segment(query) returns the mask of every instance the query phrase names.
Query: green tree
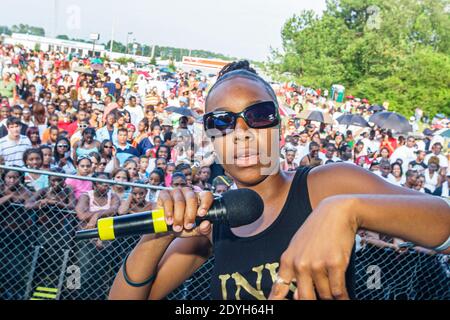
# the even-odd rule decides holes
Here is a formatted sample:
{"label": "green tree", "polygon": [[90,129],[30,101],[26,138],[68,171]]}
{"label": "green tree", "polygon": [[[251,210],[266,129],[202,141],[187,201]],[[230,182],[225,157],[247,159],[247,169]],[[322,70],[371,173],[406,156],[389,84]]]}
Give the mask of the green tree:
{"label": "green tree", "polygon": [[340,83],[346,86],[350,94],[366,98],[379,103],[389,100],[393,109],[408,115],[413,113],[415,107],[420,106],[431,115],[444,111],[449,115],[449,81],[448,77],[450,49],[450,0],[327,0],[327,8],[320,17],[310,11],[304,11],[294,16],[287,21],[282,31],[283,49],[273,52],[266,66],[276,79],[285,79],[285,75],[303,85],[317,87],[328,88],[334,83]]}

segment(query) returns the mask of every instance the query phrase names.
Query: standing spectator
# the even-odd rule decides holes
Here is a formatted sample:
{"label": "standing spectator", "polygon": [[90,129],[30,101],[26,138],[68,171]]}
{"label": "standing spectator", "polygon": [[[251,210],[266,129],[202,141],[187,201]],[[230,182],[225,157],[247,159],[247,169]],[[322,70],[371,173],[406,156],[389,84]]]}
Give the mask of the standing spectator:
{"label": "standing spectator", "polygon": [[319,144],[314,141],[310,143],[309,150],[310,150],[309,154],[304,157],[300,162],[300,166],[307,166],[314,167],[322,165],[322,161],[319,157],[320,148]]}
{"label": "standing spectator", "polygon": [[113,142],[107,139],[108,140],[103,140],[101,144],[99,149],[100,155],[106,162],[106,166],[104,170],[104,172],[109,173],[111,174],[114,170],[120,166],[119,162],[115,156],[114,157],[115,151],[113,143]]}
{"label": "standing spectator", "polygon": [[129,112],[131,117],[131,124],[132,124],[136,127],[138,126],[140,121],[144,119],[145,116],[144,113],[142,106],[138,105],[136,97],[132,96],[129,100],[129,104],[125,107],[125,110]]}
{"label": "standing spectator", "polygon": [[137,149],[135,148],[127,142],[128,138],[128,130],[126,129],[119,129],[118,132],[118,143],[116,146],[116,157],[119,161],[120,165],[122,166],[125,162],[129,158],[134,156],[139,157],[140,155]]}
{"label": "standing spectator", "polygon": [[66,174],[70,174],[72,175],[77,173],[76,167],[71,157],[71,150],[70,143],[68,139],[64,137],[59,137],[56,142],[54,149],[54,167],[63,170]]}
{"label": "standing spectator", "polygon": [[[130,182],[130,179],[129,174],[127,170],[123,168],[116,168],[112,173],[112,179],[117,182],[121,182],[124,183]],[[118,195],[121,201],[127,200],[129,196],[129,190],[128,188],[121,185],[115,184],[114,183],[113,188],[114,193]]]}
{"label": "standing spectator", "polygon": [[[26,168],[36,170],[40,170],[42,166],[43,162],[43,154],[41,150],[36,148],[32,148],[25,151],[23,158]],[[30,190],[34,191],[38,191],[48,187],[48,177],[45,175],[27,172],[25,175],[25,182],[26,186],[30,188]]]}
{"label": "standing spectator", "polygon": [[400,186],[402,186],[405,182],[406,179],[405,178],[403,175],[403,169],[401,164],[397,162],[396,162],[391,165],[391,173],[388,178],[388,181],[395,185]]}
{"label": "standing spectator", "polygon": [[0,163],[3,163],[7,166],[17,166],[24,167],[23,156],[24,152],[28,149],[32,147],[32,145],[28,137],[20,135],[21,129],[21,123],[20,119],[14,118],[9,118],[7,122],[8,134],[6,137],[0,139]]}
{"label": "standing spectator", "polygon": [[111,141],[116,145],[118,141],[117,139],[118,131],[118,130],[115,125],[116,123],[116,115],[115,113],[111,113],[106,116],[106,125],[97,131],[97,137],[99,141],[102,141],[107,140]]}
{"label": "standing spectator", "polygon": [[[78,180],[70,178],[66,180],[66,184],[71,187],[74,192],[75,196],[78,201],[83,194],[92,190],[93,186],[91,181]],[[87,157],[83,158],[80,158],[78,164],[77,169],[77,175],[83,177],[89,177],[92,173],[92,161]]]}
{"label": "standing spectator", "polygon": [[432,153],[427,155],[424,160],[427,165],[432,157],[437,157],[439,160],[439,165],[440,167],[444,172],[445,175],[445,171],[448,167],[448,160],[446,156],[442,154],[442,150],[443,148],[442,143],[438,142],[433,144],[431,148],[432,152]]}
{"label": "standing spectator", "polygon": [[425,188],[429,190],[433,194],[438,186],[439,186],[440,182],[440,177],[439,173],[440,167],[440,159],[436,156],[431,156],[433,157],[429,158],[428,164],[428,168],[424,171],[425,181]]}
{"label": "standing spectator", "polygon": [[99,141],[95,140],[96,134],[96,132],[94,128],[87,128],[83,130],[82,137],[81,141],[77,142],[74,147],[74,151],[73,153],[74,157],[74,161],[77,165],[78,159],[84,156],[89,156],[90,153],[95,152],[99,152],[100,145]]}
{"label": "standing spectator", "polygon": [[424,172],[427,168],[427,165],[426,165],[424,160],[426,156],[426,152],[422,150],[418,150],[417,152],[416,150],[416,156],[417,156],[415,160],[410,162],[409,165],[409,169],[415,170],[419,172],[420,173]]}
{"label": "standing spectator", "polygon": [[31,143],[33,148],[38,148],[40,147],[42,143],[39,133],[39,129],[36,127],[32,127],[27,129],[26,135],[29,139]]}
{"label": "standing spectator", "polygon": [[285,161],[284,159],[281,163],[281,170],[288,171],[295,171],[297,168],[298,167],[294,161],[296,157],[297,150],[294,148],[289,148],[285,149]]}
{"label": "standing spectator", "polygon": [[415,189],[417,184],[418,177],[419,175],[417,171],[413,170],[408,170],[406,173],[406,180],[402,187],[405,187],[411,189]]}
{"label": "standing spectator", "polygon": [[391,163],[397,162],[398,159],[401,159],[403,162],[402,168],[405,172],[408,168],[409,163],[415,159],[416,158],[415,154],[416,150],[415,146],[416,142],[414,137],[410,136],[406,139],[406,144],[399,147],[391,154]]}
{"label": "standing spectator", "polygon": [[446,178],[446,179],[440,187],[436,188],[433,194],[433,195],[442,197],[447,198],[449,198],[450,196],[449,188],[450,186],[450,170],[447,169]]}

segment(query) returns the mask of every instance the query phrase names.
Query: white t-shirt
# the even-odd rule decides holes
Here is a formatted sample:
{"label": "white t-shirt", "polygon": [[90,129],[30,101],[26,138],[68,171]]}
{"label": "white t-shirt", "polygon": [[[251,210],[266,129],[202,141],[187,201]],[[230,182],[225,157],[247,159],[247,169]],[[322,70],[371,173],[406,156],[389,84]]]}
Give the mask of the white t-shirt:
{"label": "white t-shirt", "polygon": [[139,105],[134,106],[136,107],[132,107],[128,105],[128,106],[125,107],[125,110],[129,112],[131,117],[131,123],[138,128],[138,125],[140,121],[144,119],[145,116],[142,107]]}

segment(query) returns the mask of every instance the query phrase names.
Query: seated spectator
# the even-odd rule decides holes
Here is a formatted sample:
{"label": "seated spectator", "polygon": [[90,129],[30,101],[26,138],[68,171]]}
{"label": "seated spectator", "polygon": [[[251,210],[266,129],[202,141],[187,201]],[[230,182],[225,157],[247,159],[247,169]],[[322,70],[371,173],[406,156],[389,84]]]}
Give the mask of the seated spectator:
{"label": "seated spectator", "polygon": [[111,174],[115,169],[120,167],[120,166],[119,162],[115,156],[114,156],[116,151],[115,150],[113,142],[110,140],[103,140],[103,141],[100,146],[99,151],[102,158],[102,159],[106,161],[106,166],[104,170],[104,172],[106,172]]}
{"label": "seated spectator", "polygon": [[149,158],[146,156],[141,156],[139,162],[139,179],[147,182],[150,175],[147,171],[149,164]]}

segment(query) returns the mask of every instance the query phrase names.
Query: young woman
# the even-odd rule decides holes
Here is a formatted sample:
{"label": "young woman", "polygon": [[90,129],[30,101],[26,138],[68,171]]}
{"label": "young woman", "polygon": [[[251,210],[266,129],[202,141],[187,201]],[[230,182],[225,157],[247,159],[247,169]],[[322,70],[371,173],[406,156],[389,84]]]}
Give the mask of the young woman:
{"label": "young woman", "polygon": [[[214,252],[215,266],[212,273],[211,288],[212,299],[284,299],[296,283],[302,284],[295,290],[294,299],[347,299],[352,296],[353,281],[352,252],[357,231],[363,229],[398,237],[428,248],[442,247],[449,237],[450,223],[450,208],[445,201],[387,183],[371,173],[354,165],[333,164],[312,169],[303,167],[296,172],[287,173],[280,170],[279,156],[280,127],[277,99],[273,89],[249,67],[248,61],[227,65],[210,91],[206,103],[205,127],[213,140],[214,148],[225,169],[233,178],[239,188],[248,188],[258,192],[266,205],[262,217],[253,224],[233,229],[226,225],[203,222],[199,227],[194,224],[197,215],[204,216],[213,203],[213,193],[204,192],[198,197],[191,189],[183,188],[160,192],[158,206],[164,209],[167,223],[173,226],[174,234],[144,236],[125,262],[110,292],[110,299],[162,299],[192,275]],[[252,288],[246,287],[243,283],[250,283]],[[261,161],[269,156],[271,161]]]}
{"label": "young woman", "polygon": [[75,144],[74,149],[74,154],[73,152],[74,160],[75,164],[77,164],[79,158],[89,156],[90,153],[95,152],[99,152],[100,145],[99,141],[95,140],[96,134],[96,132],[94,128],[85,128],[82,134],[82,139]]}
{"label": "young woman", "polygon": [[402,166],[401,164],[396,162],[391,165],[391,173],[388,178],[388,181],[398,186],[402,186],[406,180],[404,176]]}
{"label": "young woman", "polygon": [[[119,182],[130,182],[130,178],[129,173],[126,169],[122,168],[118,168],[113,171],[111,175],[113,180]],[[120,185],[115,184],[112,188],[113,192],[118,195],[121,201],[127,200],[129,196],[130,192],[128,188]]]}
{"label": "young woman", "polygon": [[[43,152],[39,149],[34,148],[32,149],[27,149],[23,155],[23,161],[26,167],[27,168],[35,170],[40,170],[42,166],[43,162]],[[48,187],[48,177],[44,175],[40,174],[32,173],[25,173],[25,185],[30,188],[30,190],[34,191],[38,191]]]}
{"label": "young woman", "polygon": [[[75,196],[77,200],[85,193],[89,192],[93,189],[93,185],[91,181],[87,181],[70,178],[66,180],[66,184],[71,187],[74,192]],[[85,157],[80,159],[78,163],[77,170],[77,176],[87,177],[91,175],[93,171],[92,170],[92,162],[89,157]]]}
{"label": "young woman", "polygon": [[[154,204],[151,202],[146,200],[148,189],[136,187],[132,187],[130,197],[125,201],[122,202],[118,210],[119,215],[123,215],[143,212],[150,211],[154,208]],[[139,180],[136,183],[145,185],[145,181]]]}
{"label": "young woman", "polygon": [[130,179],[131,182],[135,182],[135,181],[139,180],[139,165],[135,161],[130,159],[125,162],[123,166],[128,172]]}
{"label": "young woman", "polygon": [[104,140],[101,144],[99,150],[101,157],[107,161],[107,163],[104,172],[110,173],[111,174],[115,169],[120,167],[120,165],[118,159],[113,155],[115,155],[115,151],[114,146],[112,141],[108,140]]}
{"label": "young woman", "polygon": [[45,145],[39,148],[41,151],[43,155],[43,160],[42,164],[41,169],[45,171],[50,171],[53,164],[53,151],[51,146]]}
{"label": "young woman", "polygon": [[59,168],[63,170],[67,174],[76,174],[77,170],[75,165],[71,157],[71,152],[70,141],[64,137],[59,137],[56,142],[53,154],[54,154],[54,162],[53,167]]}
{"label": "young woman", "polygon": [[32,128],[28,128],[26,133],[31,143],[33,148],[38,148],[40,147],[42,143],[39,133],[39,129],[36,127],[30,127]]}

